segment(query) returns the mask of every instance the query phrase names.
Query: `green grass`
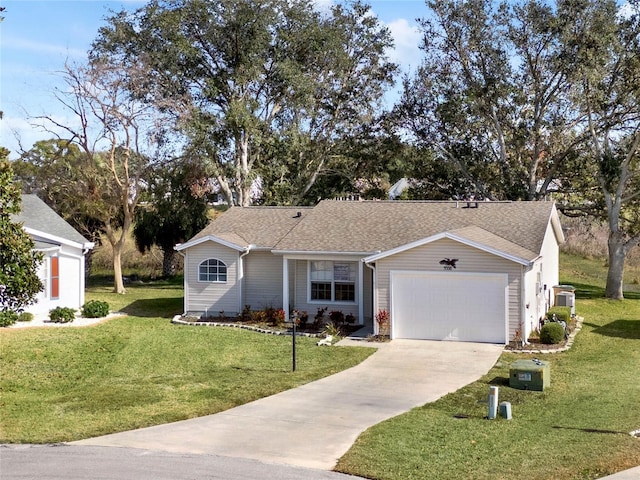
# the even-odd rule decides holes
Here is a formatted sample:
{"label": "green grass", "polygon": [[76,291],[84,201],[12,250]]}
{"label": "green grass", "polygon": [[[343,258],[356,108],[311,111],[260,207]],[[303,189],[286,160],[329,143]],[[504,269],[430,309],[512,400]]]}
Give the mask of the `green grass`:
{"label": "green grass", "polygon": [[130,315],[90,327],[70,328],[0,329],[0,419],[0,443],[43,443],[69,441],[210,414],[294,387],[353,366],[372,353],[370,348],[317,348],[314,339],[297,338],[297,371],[291,373],[291,338],[266,335],[237,329],[179,326],[170,324],[168,319],[182,310],[182,286],[178,281],[129,286],[127,295],[111,294],[109,285],[94,282],[86,297],[108,301],[112,310],[126,311]]}
{"label": "green grass", "polygon": [[[375,426],[364,433],[352,448],[338,463],[337,471],[378,479],[570,479],[592,479],[640,464],[640,440],[627,434],[640,427],[640,300],[609,301],[602,298],[603,284],[600,270],[592,265],[585,269],[572,257],[562,256],[563,283],[578,284],[577,313],[585,318],[584,326],[571,350],[565,353],[537,356],[551,362],[551,387],[544,392],[521,391],[508,387],[509,364],[516,359],[533,357],[507,354],[480,380],[437,401]],[[486,420],[488,385],[500,386],[499,400],[512,402],[513,420]]]}

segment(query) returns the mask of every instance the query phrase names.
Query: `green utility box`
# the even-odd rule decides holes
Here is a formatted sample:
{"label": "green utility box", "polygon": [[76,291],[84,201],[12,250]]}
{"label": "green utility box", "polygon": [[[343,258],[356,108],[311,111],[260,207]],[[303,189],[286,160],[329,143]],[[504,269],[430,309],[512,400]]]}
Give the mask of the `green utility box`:
{"label": "green utility box", "polygon": [[532,360],[517,360],[510,365],[510,371],[509,386],[517,389],[542,391],[546,388],[550,386],[550,365],[548,361]]}

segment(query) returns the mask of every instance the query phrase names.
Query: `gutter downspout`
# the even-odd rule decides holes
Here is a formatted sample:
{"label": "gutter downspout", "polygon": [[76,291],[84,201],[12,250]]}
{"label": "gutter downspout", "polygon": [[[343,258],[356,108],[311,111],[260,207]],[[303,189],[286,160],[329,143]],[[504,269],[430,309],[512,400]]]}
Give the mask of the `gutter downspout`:
{"label": "gutter downspout", "polygon": [[253,248],[255,248],[255,245],[251,244],[246,247],[245,251],[239,256],[238,280],[237,278],[239,288],[238,307],[237,311],[239,315],[243,309],[243,299],[244,265],[243,258],[248,255]]}
{"label": "gutter downspout", "polygon": [[522,337],[522,341],[523,345],[529,345],[528,338],[530,331],[531,326],[530,325],[527,318],[526,304],[527,302],[527,294],[525,282],[526,273],[530,272],[533,268],[537,259],[536,259],[527,265],[523,265],[522,269],[521,280],[521,311],[520,328]]}
{"label": "gutter downspout", "polygon": [[184,294],[183,307],[183,316],[187,315],[186,307],[188,302],[188,290],[187,279],[188,275],[186,274],[187,266],[187,255],[180,250],[177,250],[176,246],[174,246],[174,250],[176,250],[178,254],[182,256],[184,260],[183,262],[184,266],[183,285]]}
{"label": "gutter downspout", "polygon": [[372,265],[363,261],[364,265],[365,265],[372,270],[372,287],[373,291],[372,298],[373,303],[372,310],[372,316],[373,330],[374,336],[379,334],[378,330],[378,326],[375,318],[378,305],[377,298],[377,279],[375,263],[374,265]]}

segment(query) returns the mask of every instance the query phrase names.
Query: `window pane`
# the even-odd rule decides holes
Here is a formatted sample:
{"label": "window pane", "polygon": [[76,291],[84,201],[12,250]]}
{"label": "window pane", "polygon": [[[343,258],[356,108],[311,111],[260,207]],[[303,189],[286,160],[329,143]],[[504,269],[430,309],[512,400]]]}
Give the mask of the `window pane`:
{"label": "window pane", "polygon": [[352,283],[342,283],[336,282],[335,287],[335,301],[355,301],[355,285]]}
{"label": "window pane", "polygon": [[331,282],[311,282],[311,300],[331,300]]}
{"label": "window pane", "polygon": [[311,280],[328,281],[332,281],[332,262],[328,261],[311,261],[311,270],[310,272]]}
{"label": "window pane", "polygon": [[199,266],[198,274],[199,276],[199,281],[210,282],[226,282],[227,278],[227,266],[223,262],[216,259],[209,259],[202,262]]}

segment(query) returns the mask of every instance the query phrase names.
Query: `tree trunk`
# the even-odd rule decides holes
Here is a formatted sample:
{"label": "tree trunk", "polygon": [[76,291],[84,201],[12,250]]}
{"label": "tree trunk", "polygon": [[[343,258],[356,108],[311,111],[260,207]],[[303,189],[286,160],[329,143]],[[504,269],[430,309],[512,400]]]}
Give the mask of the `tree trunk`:
{"label": "tree trunk", "polygon": [[125,294],[126,290],[124,286],[122,271],[121,260],[121,255],[123,247],[123,242],[118,240],[113,246],[113,257],[114,279],[114,293]]}
{"label": "tree trunk", "polygon": [[624,298],[623,293],[623,286],[624,268],[626,256],[625,240],[621,232],[614,231],[609,233],[608,246],[608,256],[609,264],[605,292],[605,298],[621,300]]}
{"label": "tree trunk", "polygon": [[175,272],[175,264],[174,260],[176,251],[171,248],[164,248],[163,251],[163,264],[162,271],[163,277],[170,277],[174,276]]}
{"label": "tree trunk", "polygon": [[89,249],[85,255],[85,288],[86,286],[91,273],[93,261],[93,257],[94,249]]}

